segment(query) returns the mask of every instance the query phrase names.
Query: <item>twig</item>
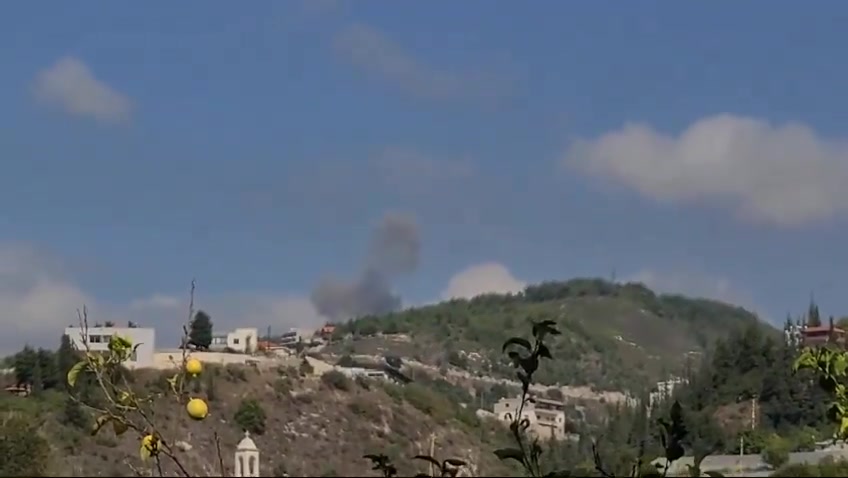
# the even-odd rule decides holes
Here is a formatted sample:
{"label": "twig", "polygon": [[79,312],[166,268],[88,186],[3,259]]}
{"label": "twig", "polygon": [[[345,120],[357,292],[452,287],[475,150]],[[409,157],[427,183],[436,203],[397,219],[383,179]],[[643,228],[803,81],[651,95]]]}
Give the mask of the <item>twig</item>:
{"label": "twig", "polygon": [[597,446],[597,442],[593,440],[592,447],[592,451],[594,464],[595,468],[603,477],[608,478],[616,478],[608,472],[603,468],[602,461]]}
{"label": "twig", "polygon": [[220,476],[222,477],[226,476],[225,471],[222,453],[220,443],[220,437],[216,430],[214,436],[219,464],[219,468]]}

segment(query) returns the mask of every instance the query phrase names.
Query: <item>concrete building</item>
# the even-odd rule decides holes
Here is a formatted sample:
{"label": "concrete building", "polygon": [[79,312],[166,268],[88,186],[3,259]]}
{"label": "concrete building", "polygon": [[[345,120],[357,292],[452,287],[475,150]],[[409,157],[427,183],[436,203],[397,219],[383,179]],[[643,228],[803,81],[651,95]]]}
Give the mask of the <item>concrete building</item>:
{"label": "concrete building", "polygon": [[680,385],[686,383],[686,379],[679,377],[672,377],[667,380],[658,382],[653,390],[649,393],[649,410],[653,409],[658,404],[672,397],[675,389]]}
{"label": "concrete building", "polygon": [[[535,397],[533,401],[526,403],[522,412],[522,419],[526,418],[530,425],[528,430],[543,439],[550,439],[561,440],[566,438],[565,427],[565,416],[564,403],[559,401]],[[494,413],[499,420],[506,422],[512,422],[521,404],[521,396],[513,398],[501,398],[494,406]]]}
{"label": "concrete building", "polygon": [[297,344],[302,342],[306,339],[307,335],[303,330],[297,329],[291,329],[291,330],[280,335],[276,341],[280,345],[288,347],[293,347]]}
{"label": "concrete building", "polygon": [[388,375],[384,371],[380,370],[363,368],[359,367],[338,367],[338,366],[334,369],[342,373],[350,378],[361,377],[371,378],[388,379]]}
{"label": "concrete building", "polygon": [[257,350],[258,344],[258,329],[254,328],[238,328],[233,331],[226,334],[214,334],[210,346],[210,350],[221,350],[228,349],[242,353],[252,353]]}
{"label": "concrete building", "polygon": [[64,332],[69,338],[72,346],[79,350],[85,350],[87,341],[90,351],[107,351],[110,338],[116,334],[129,339],[137,348],[125,365],[129,368],[149,368],[154,366],[155,338],[155,332],[154,328],[108,327],[88,327],[86,337],[82,335],[83,329],[79,327],[67,327]]}

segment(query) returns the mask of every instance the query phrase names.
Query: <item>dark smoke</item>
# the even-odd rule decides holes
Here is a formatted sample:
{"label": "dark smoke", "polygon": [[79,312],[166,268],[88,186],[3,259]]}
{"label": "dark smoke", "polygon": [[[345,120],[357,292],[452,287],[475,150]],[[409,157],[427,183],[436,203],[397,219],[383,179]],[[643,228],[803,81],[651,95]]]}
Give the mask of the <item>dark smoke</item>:
{"label": "dark smoke", "polygon": [[418,267],[421,243],[418,228],[413,219],[407,216],[398,214],[387,214],[372,233],[364,267],[357,279],[353,281],[346,281],[331,277],[323,280],[316,286],[311,295],[311,301],[320,314],[335,321],[371,314],[382,314],[397,310],[401,307],[402,301],[400,296],[392,292],[392,281],[402,275],[414,272]]}

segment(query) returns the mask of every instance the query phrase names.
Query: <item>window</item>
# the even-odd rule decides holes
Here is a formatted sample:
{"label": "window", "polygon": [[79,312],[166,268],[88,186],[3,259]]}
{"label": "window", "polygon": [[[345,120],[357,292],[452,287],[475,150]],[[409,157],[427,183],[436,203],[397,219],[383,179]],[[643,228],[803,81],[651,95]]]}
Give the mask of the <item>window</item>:
{"label": "window", "polygon": [[103,337],[99,335],[90,335],[88,341],[88,343],[102,343],[102,339]]}
{"label": "window", "polygon": [[235,345],[239,345],[239,343],[240,339],[238,338],[234,338],[233,340],[233,344]]}

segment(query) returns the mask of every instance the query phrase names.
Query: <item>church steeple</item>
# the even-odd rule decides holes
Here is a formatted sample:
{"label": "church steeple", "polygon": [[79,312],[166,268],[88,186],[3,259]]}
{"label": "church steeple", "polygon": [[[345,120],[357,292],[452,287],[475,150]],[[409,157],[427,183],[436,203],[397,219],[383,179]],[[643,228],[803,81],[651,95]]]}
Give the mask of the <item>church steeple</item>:
{"label": "church steeple", "polygon": [[235,462],[234,467],[234,477],[259,477],[259,452],[248,431],[245,431],[245,436],[237,446],[234,458]]}

